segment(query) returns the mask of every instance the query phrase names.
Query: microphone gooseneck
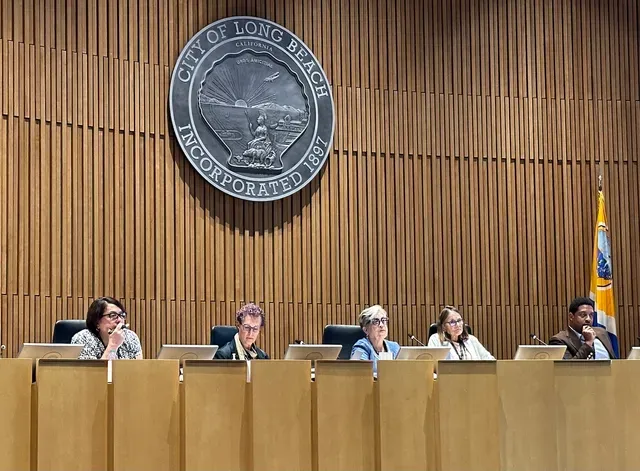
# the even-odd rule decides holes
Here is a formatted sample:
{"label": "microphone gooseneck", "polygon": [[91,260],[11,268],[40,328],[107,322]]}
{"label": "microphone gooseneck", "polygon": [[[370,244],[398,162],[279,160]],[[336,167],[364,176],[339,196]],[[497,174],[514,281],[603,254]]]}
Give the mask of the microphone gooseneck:
{"label": "microphone gooseneck", "polygon": [[532,333],[531,332],[530,336],[532,339],[536,341],[545,346],[548,346],[548,344],[544,342],[540,339],[538,338],[536,334]]}
{"label": "microphone gooseneck", "polygon": [[416,338],[413,334],[409,333],[408,336],[409,338],[417,343],[422,346],[425,347],[426,345]]}

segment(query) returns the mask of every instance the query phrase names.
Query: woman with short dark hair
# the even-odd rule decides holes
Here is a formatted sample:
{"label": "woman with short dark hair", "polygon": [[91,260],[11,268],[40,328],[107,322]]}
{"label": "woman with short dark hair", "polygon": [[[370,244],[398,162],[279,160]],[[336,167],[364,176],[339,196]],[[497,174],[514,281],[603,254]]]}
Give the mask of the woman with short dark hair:
{"label": "woman with short dark hair", "polygon": [[137,335],[126,327],[125,321],[127,317],[124,307],[117,299],[109,297],[100,297],[93,301],[88,310],[86,317],[87,328],[75,334],[71,340],[71,344],[82,344],[84,347],[78,359],[142,359],[142,353],[140,341]]}

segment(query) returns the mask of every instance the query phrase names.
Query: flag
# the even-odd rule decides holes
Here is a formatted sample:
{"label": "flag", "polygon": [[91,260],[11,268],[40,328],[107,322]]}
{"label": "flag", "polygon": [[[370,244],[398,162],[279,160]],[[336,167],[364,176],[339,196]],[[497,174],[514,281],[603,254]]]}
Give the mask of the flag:
{"label": "flag", "polygon": [[613,286],[611,247],[605,207],[605,198],[603,192],[600,188],[598,194],[598,208],[595,232],[590,285],[590,296],[595,304],[595,312],[594,325],[602,327],[609,333],[616,357],[619,358],[619,351],[616,326]]}

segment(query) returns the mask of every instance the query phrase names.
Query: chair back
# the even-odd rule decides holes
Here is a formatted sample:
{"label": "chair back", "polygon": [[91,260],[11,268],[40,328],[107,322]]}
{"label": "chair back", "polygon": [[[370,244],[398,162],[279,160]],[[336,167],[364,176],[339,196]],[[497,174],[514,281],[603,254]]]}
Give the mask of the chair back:
{"label": "chair back", "polygon": [[324,344],[328,344],[343,345],[337,359],[342,360],[350,358],[353,345],[360,339],[365,337],[364,332],[360,326],[356,325],[328,325],[324,327],[322,342]]}
{"label": "chair back", "polygon": [[427,343],[431,336],[437,333],[437,327],[436,323],[432,323],[429,328],[428,333],[427,339]]}
{"label": "chair back", "polygon": [[67,344],[71,343],[71,340],[74,335],[82,330],[86,329],[86,322],[84,319],[80,320],[74,319],[67,319],[65,320],[58,320],[54,326],[52,343],[58,343]]}
{"label": "chair back", "polygon": [[210,345],[217,345],[221,348],[233,339],[238,332],[237,326],[230,326],[224,325],[222,326],[215,326],[211,329],[210,340]]}

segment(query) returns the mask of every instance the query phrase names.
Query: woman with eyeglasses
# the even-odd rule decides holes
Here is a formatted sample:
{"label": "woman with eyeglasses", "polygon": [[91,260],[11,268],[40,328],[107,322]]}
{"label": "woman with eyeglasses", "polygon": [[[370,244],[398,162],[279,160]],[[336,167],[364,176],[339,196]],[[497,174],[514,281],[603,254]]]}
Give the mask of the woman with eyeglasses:
{"label": "woman with eyeglasses", "polygon": [[475,336],[469,334],[465,328],[464,320],[457,309],[452,306],[445,306],[439,316],[437,323],[437,332],[430,337],[428,343],[428,347],[433,347],[450,346],[450,351],[446,360],[496,360],[485,348]]}
{"label": "woman with eyeglasses", "polygon": [[359,323],[365,334],[365,338],[359,340],[353,345],[351,355],[351,360],[372,360],[374,372],[377,372],[377,363],[378,359],[390,358],[395,359],[400,351],[400,345],[395,342],[386,340],[388,333],[388,328],[389,318],[385,310],[379,305],[374,305],[362,311],[359,316]]}
{"label": "woman with eyeglasses", "polygon": [[241,360],[264,359],[269,359],[269,356],[262,350],[255,345],[261,329],[264,324],[265,315],[263,310],[254,303],[250,303],[241,307],[236,314],[236,320],[238,332],[230,342],[218,349],[215,355],[214,359],[236,359]]}
{"label": "woman with eyeglasses", "polygon": [[71,344],[83,344],[84,347],[78,359],[143,359],[140,341],[137,335],[126,327],[125,322],[127,315],[122,304],[116,299],[109,297],[100,297],[93,301],[89,308],[86,318],[87,328],[75,334],[71,340]]}

